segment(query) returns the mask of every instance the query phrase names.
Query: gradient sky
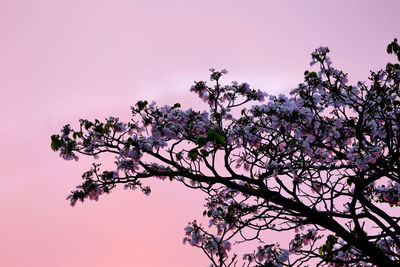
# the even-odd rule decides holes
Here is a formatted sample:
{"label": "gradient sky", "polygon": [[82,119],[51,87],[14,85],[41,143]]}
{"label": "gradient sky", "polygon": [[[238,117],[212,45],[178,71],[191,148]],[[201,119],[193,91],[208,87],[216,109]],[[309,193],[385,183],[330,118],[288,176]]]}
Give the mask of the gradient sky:
{"label": "gradient sky", "polygon": [[389,59],[385,52],[386,45],[395,37],[400,37],[399,17],[400,1],[319,1],[203,0],[199,1],[67,0],[0,0],[0,106],[1,116],[0,161],[1,169],[0,202],[0,265],[20,267],[41,266],[81,267],[144,266],[205,267],[209,260],[197,249],[182,245],[183,229],[189,220],[201,217],[203,196],[176,183],[154,182],[152,196],[148,197],[138,192],[118,190],[96,202],[86,202],[71,208],[65,198],[81,180],[81,174],[90,167],[91,160],[83,159],[78,162],[65,162],[50,150],[50,135],[58,132],[63,125],[69,123],[75,125],[79,118],[102,119],[111,115],[129,119],[131,105],[142,99],[156,100],[159,104],[181,102],[186,107],[199,108],[199,102],[188,90],[194,80],[208,79],[208,68],[228,68],[229,74],[224,81],[247,81],[252,86],[273,94],[287,92],[301,82],[304,70],[309,68],[310,53],[321,45],[330,47],[334,66],[348,72],[351,80],[366,80],[370,70],[381,68]]}

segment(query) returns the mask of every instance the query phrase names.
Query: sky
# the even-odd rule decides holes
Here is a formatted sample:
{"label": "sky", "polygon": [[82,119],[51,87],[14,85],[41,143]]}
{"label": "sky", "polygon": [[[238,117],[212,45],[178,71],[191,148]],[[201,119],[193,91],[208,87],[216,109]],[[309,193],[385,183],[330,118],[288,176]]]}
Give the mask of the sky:
{"label": "sky", "polygon": [[[188,91],[194,80],[208,80],[209,68],[228,69],[229,73],[222,81],[228,83],[234,80],[247,83],[270,94],[287,93],[303,80],[303,71],[310,68],[310,53],[319,46],[329,46],[334,67],[349,73],[350,81],[366,81],[370,70],[380,69],[392,58],[386,55],[386,45],[400,35],[398,14],[400,2],[396,0],[370,1],[325,1],[209,0],[195,1],[171,0],[167,1],[101,0],[0,0],[0,109],[1,113],[0,144],[0,265],[14,267],[56,266],[95,267],[128,266],[203,267],[210,263],[200,250],[182,244],[183,229],[191,219],[201,219],[204,203],[202,194],[172,182],[152,181],[152,193],[149,198],[138,192],[118,190],[96,202],[86,202],[71,208],[65,198],[80,182],[82,173],[90,168],[92,160],[83,158],[78,162],[66,162],[50,149],[50,137],[68,123],[76,125],[80,118],[103,119],[111,115],[129,120],[130,106],[143,99],[154,100],[163,105],[179,102],[185,107],[202,108],[200,101]],[[286,236],[274,235],[272,242],[285,241]],[[112,161],[103,159],[105,165]]]}

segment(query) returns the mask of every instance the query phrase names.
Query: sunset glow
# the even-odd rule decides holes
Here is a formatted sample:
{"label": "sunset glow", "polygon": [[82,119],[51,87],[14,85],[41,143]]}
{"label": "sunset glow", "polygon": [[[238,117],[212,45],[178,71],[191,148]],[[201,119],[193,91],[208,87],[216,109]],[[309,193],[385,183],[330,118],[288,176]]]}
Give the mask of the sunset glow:
{"label": "sunset glow", "polygon": [[[61,160],[50,148],[50,136],[68,123],[77,125],[80,118],[103,119],[111,115],[128,121],[130,117],[130,106],[143,99],[154,100],[161,105],[180,102],[184,108],[203,109],[204,105],[189,89],[193,82],[208,79],[210,66],[219,69],[226,68],[230,72],[222,80],[227,83],[233,80],[249,83],[254,88],[273,94],[286,93],[303,81],[304,70],[309,69],[310,53],[319,46],[329,46],[333,65],[349,73],[350,82],[361,80],[366,81],[370,70],[382,68],[390,58],[385,51],[386,45],[395,37],[400,38],[398,14],[400,1],[335,1],[324,4],[320,1],[268,1],[210,0],[196,1],[172,0],[168,1],[88,0],[82,1],[36,0],[0,0],[0,108],[2,112],[0,147],[0,162],[2,173],[2,183],[0,187],[0,265],[16,267],[45,266],[109,267],[113,266],[164,267],[205,267],[210,263],[200,250],[183,244],[184,228],[191,219],[202,219],[203,195],[172,181],[152,181],[152,194],[148,197],[138,192],[118,190],[96,202],[78,203],[73,209],[65,198],[80,183],[82,173],[88,170],[93,160],[83,157],[77,162]],[[113,163],[113,159],[101,158],[105,166]],[[274,238],[288,239],[275,233]]]}

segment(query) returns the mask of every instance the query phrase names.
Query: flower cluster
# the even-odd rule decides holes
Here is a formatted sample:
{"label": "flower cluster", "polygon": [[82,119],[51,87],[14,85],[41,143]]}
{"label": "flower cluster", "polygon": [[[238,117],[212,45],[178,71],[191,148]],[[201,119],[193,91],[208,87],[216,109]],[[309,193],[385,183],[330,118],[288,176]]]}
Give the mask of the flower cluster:
{"label": "flower cluster", "polygon": [[269,266],[282,267],[288,261],[289,257],[289,250],[283,249],[280,248],[279,244],[268,244],[270,245],[258,246],[256,251],[250,254],[247,253],[243,255],[243,260],[250,264],[254,262],[260,266]]}
{"label": "flower cluster", "polygon": [[219,257],[225,258],[229,255],[226,254],[231,250],[231,244],[228,240],[224,240],[220,237],[211,235],[204,231],[201,226],[194,221],[185,227],[185,233],[186,237],[183,240],[184,245],[187,241],[190,245],[203,248],[206,252],[210,254],[211,257],[215,255]]}
{"label": "flower cluster", "polygon": [[375,189],[375,195],[378,200],[378,201],[388,203],[391,207],[400,205],[400,184],[397,182],[389,182],[389,184],[385,186],[386,185],[377,186]]}
{"label": "flower cluster", "polygon": [[315,229],[309,229],[304,233],[295,235],[294,239],[292,239],[289,246],[290,248],[290,252],[293,253],[300,250],[301,249],[305,246],[311,245],[313,243],[317,240],[321,238],[321,236],[317,235],[318,233],[319,232]]}

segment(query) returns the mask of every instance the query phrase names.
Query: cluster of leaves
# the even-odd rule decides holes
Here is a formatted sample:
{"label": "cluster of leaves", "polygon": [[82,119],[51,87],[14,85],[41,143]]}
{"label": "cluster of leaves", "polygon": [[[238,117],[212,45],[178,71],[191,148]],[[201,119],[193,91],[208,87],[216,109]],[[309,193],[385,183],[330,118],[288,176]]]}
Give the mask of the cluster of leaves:
{"label": "cluster of leaves", "polygon": [[[209,105],[210,111],[181,110],[180,104],[158,107],[154,102],[140,101],[132,108],[132,122],[124,123],[111,116],[105,122],[81,120],[79,129],[75,130],[68,125],[64,126],[61,135],[52,135],[51,147],[67,160],[78,160],[78,154],[96,157],[102,153],[115,155],[115,170],[101,172],[98,163],[83,175],[83,183],[68,197],[72,205],[87,198],[96,200],[104,193],[110,193],[117,184],[123,184],[127,190],[139,188],[147,195],[151,192],[145,181],[154,177],[179,182],[190,188],[201,190],[207,194],[204,214],[209,220],[209,228],[193,221],[185,229],[185,243],[201,248],[209,258],[212,266],[301,266],[310,262],[332,266],[400,266],[400,229],[398,211],[400,198],[400,64],[389,62],[383,70],[372,72],[368,82],[359,82],[355,85],[349,85],[347,74],[333,67],[326,46],[313,51],[311,64],[319,67],[318,71],[306,70],[304,81],[289,95],[270,96],[266,103],[250,104],[265,101],[269,94],[251,88],[249,84],[234,82],[228,85],[220,85],[220,79],[228,72],[211,69],[211,86],[205,81],[196,82],[190,89]],[[290,244],[265,244],[264,233],[269,231],[294,233]],[[240,257],[230,252],[233,244],[248,242],[254,244],[254,250]],[[400,48],[396,39],[387,47],[387,52],[400,56]]]}

